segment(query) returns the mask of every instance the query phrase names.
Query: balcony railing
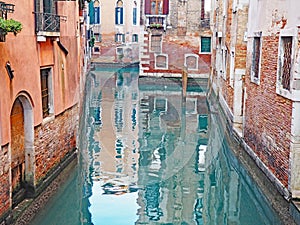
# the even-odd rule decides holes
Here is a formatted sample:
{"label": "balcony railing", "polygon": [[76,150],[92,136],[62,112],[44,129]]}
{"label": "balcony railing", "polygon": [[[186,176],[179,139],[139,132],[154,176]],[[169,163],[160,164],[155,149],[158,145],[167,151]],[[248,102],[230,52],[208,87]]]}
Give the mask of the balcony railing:
{"label": "balcony railing", "polygon": [[166,30],[167,25],[166,22],[166,15],[146,15],[146,24],[145,24],[147,28],[162,28],[162,29]]}
{"label": "balcony railing", "polygon": [[36,33],[43,32],[60,32],[60,16],[56,15],[57,14],[43,13],[35,13],[36,19]]}

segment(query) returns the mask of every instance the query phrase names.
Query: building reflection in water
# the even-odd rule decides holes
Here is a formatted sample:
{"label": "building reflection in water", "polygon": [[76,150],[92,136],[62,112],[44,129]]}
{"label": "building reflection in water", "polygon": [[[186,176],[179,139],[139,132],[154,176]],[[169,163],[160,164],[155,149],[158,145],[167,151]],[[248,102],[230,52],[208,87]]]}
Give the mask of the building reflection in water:
{"label": "building reflection in water", "polygon": [[[180,83],[171,79],[167,79],[160,82],[160,84],[149,88],[151,81],[144,79],[140,79],[139,90],[140,101],[139,116],[139,141],[140,145],[139,172],[139,179],[138,183],[140,188],[138,202],[140,207],[138,212],[139,218],[135,224],[195,224],[196,220],[200,225],[202,222],[202,206],[203,189],[200,185],[204,183],[204,176],[200,174],[205,172],[204,165],[208,136],[207,128],[207,117],[208,113],[207,109],[205,93],[201,88],[196,91],[188,91],[185,105],[182,96]],[[199,204],[194,204],[196,200]]]}
{"label": "building reflection in water", "polygon": [[[138,69],[118,69],[104,69],[100,71],[95,70],[89,75],[87,83],[90,83],[90,94],[86,96],[89,106],[86,113],[88,116],[88,123],[87,135],[89,140],[87,142],[88,150],[83,158],[83,167],[86,174],[85,191],[88,201],[91,217],[84,220],[96,224],[100,221],[105,222],[106,212],[110,207],[112,212],[116,213],[117,207],[113,206],[109,203],[107,205],[103,205],[109,197],[116,196],[116,201],[124,199],[121,195],[136,193],[130,197],[134,201],[127,201],[122,210],[133,207],[129,205],[136,205],[132,214],[136,216],[137,205],[135,201],[137,194],[138,147],[138,130],[137,123],[138,117],[137,113],[138,109]],[[129,215],[124,215],[124,218],[118,219],[128,219]]]}
{"label": "building reflection in water", "polygon": [[[266,200],[234,156],[228,146],[217,114],[208,112],[208,110],[203,81],[191,81],[186,98],[183,102],[180,81],[161,78],[159,81],[147,78],[138,78],[137,71],[124,69],[116,71],[95,71],[91,76],[93,81],[90,89],[88,114],[88,156],[86,160],[86,170],[89,175],[85,183],[85,191],[89,207],[89,212],[85,220],[95,224],[106,221],[110,224],[119,224],[116,219],[123,220],[122,224],[209,224],[235,224],[252,225],[255,217],[255,224],[276,224],[280,223]],[[126,209],[132,212],[122,213]],[[111,196],[110,201],[105,197]],[[123,204],[123,208],[118,207]]]}
{"label": "building reflection in water", "polygon": [[[208,111],[204,87],[207,85],[200,80],[190,80],[185,101],[182,100],[181,81],[162,78],[158,80],[138,77],[138,69],[126,68],[122,70],[97,68],[87,76],[85,102],[80,130],[80,163],[60,192],[48,205],[32,224],[76,224],[95,225],[101,224],[118,225],[134,224],[173,225],[201,225],[224,224],[261,225],[282,224],[266,199],[243,167],[232,153],[225,138],[218,111]],[[213,109],[214,105],[211,101],[208,106]]]}

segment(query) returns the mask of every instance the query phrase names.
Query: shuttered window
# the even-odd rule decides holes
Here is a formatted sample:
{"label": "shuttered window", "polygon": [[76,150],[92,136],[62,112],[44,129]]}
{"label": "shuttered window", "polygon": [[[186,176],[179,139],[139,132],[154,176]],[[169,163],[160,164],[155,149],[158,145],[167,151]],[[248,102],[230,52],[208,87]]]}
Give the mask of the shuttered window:
{"label": "shuttered window", "polygon": [[92,1],[90,2],[89,3],[89,12],[90,24],[95,24],[95,10],[93,1]]}
{"label": "shuttered window", "polygon": [[145,0],[145,14],[148,15],[165,15],[169,14],[169,0]]}
{"label": "shuttered window", "polygon": [[211,37],[201,37],[201,53],[210,53],[211,51]]}
{"label": "shuttered window", "polygon": [[116,42],[120,42],[124,43],[125,41],[125,34],[124,34],[119,33],[115,34],[115,40]]}
{"label": "shuttered window", "polygon": [[40,71],[41,77],[41,88],[42,104],[43,118],[47,117],[49,114],[49,88],[48,80],[50,69],[43,69]]}

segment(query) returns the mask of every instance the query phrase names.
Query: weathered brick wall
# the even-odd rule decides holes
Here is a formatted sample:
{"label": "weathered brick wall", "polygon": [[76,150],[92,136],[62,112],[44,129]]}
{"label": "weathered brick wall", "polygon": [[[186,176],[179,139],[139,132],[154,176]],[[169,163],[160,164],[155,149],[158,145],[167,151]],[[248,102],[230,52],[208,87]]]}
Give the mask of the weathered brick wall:
{"label": "weathered brick wall", "polygon": [[46,178],[47,173],[48,173],[65,157],[67,153],[73,151],[76,146],[76,132],[78,120],[77,119],[78,112],[78,108],[75,104],[75,106],[56,116],[54,120],[47,123],[39,126],[35,128],[35,144],[36,166],[36,176],[37,186],[42,179]]}
{"label": "weathered brick wall", "polygon": [[201,1],[195,0],[185,2],[170,1],[170,10],[167,21],[168,21],[168,26],[165,32],[161,31],[163,37],[162,40],[162,49],[161,53],[168,55],[168,69],[155,69],[155,64],[154,53],[148,51],[150,43],[149,39],[151,38],[150,31],[148,36],[144,40],[144,44],[148,46],[144,53],[145,57],[145,61],[150,61],[146,64],[142,64],[142,66],[150,68],[143,71],[146,73],[181,73],[184,67],[185,58],[185,54],[195,54],[199,56],[198,61],[198,70],[189,70],[190,74],[210,74],[211,58],[211,54],[199,54],[200,48],[200,36],[211,36],[210,28],[201,29],[200,23],[201,13],[200,9],[201,7]]}
{"label": "weathered brick wall", "polygon": [[246,69],[247,47],[247,43],[244,39],[245,31],[247,30],[248,12],[248,5],[239,8],[239,10],[233,14],[232,11],[232,1],[229,1],[227,12],[225,40],[225,45],[228,51],[227,63],[226,70],[226,81],[222,80],[221,82],[222,92],[223,96],[229,107],[233,112],[234,98],[234,83],[232,87],[230,84],[230,70],[232,65],[230,63],[231,51],[233,47],[235,51],[234,53],[235,55],[233,73],[235,69]]}
{"label": "weathered brick wall", "polygon": [[[250,82],[249,68],[247,71],[246,78],[247,93],[245,123],[245,127],[244,134],[246,142],[254,151],[270,170],[282,183],[286,188],[288,185],[288,178],[289,164],[291,124],[292,102],[289,100],[276,94],[276,79],[277,71],[278,49],[278,44],[279,38],[275,36],[263,36],[262,49],[261,74],[260,85],[255,84]],[[251,61],[251,56],[247,60]]]}
{"label": "weathered brick wall", "polygon": [[0,222],[2,216],[9,211],[10,207],[10,190],[9,171],[10,167],[8,149],[8,145],[4,146],[3,145],[0,154]]}

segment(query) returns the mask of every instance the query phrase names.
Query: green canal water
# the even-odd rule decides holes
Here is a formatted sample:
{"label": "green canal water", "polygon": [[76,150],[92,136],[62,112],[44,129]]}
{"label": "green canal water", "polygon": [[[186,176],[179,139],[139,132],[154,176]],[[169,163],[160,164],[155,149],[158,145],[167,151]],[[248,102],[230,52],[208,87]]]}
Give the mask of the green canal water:
{"label": "green canal water", "polygon": [[234,155],[225,137],[217,112],[209,110],[211,107],[206,98],[206,80],[189,80],[186,99],[182,98],[181,83],[175,79],[160,79],[138,78],[138,68],[104,69],[97,68],[87,75],[85,99],[80,127],[80,155],[78,165],[66,180],[65,184],[34,220],[31,225],[77,225],[81,224],[108,225],[155,224],[173,225],[220,225],[224,224],[259,225],[281,224],[279,217],[272,208],[263,194]]}

